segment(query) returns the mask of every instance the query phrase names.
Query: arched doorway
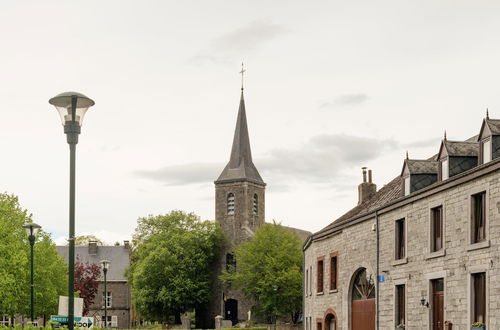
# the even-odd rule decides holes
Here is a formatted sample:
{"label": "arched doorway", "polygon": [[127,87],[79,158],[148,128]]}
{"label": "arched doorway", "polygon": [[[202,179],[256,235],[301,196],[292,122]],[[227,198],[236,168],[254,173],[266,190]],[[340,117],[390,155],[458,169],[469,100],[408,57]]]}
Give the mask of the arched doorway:
{"label": "arched doorway", "polygon": [[334,311],[330,309],[328,309],[324,320],[324,329],[322,330],[337,330],[337,319],[336,315]]}
{"label": "arched doorway", "polygon": [[375,283],[372,275],[368,274],[366,268],[360,268],[355,274],[351,290],[351,330],[375,330]]}

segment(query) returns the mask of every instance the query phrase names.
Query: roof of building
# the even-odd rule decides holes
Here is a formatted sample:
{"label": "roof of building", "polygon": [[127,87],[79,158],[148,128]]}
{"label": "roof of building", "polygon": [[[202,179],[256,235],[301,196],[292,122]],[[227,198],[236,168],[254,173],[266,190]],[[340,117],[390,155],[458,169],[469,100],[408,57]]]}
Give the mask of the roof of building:
{"label": "roof of building", "polygon": [[[107,274],[107,280],[112,281],[127,281],[125,275],[125,271],[130,262],[129,257],[129,248],[122,245],[120,246],[97,246],[97,254],[89,254],[89,247],[87,246],[75,246],[75,260],[79,260],[80,262],[100,265],[100,260],[109,260],[110,263]],[[62,256],[67,263],[68,260],[68,254],[69,246],[57,246],[58,254]]]}
{"label": "roof of building", "polygon": [[242,89],[236,126],[233,141],[230,159],[228,163],[218,178],[214,183],[219,183],[239,181],[249,181],[261,184],[265,184],[258,171],[253,163],[251,152],[246,115],[244,98]]}
{"label": "roof of building", "polygon": [[443,145],[447,152],[448,156],[454,156],[473,157],[477,157],[479,152],[479,146],[478,142],[466,141],[457,141],[443,140]]}
{"label": "roof of building", "polygon": [[[322,236],[333,229],[339,227],[385,206],[403,197],[402,192],[403,185],[401,176],[398,176],[385,185],[370,198],[362,203],[356,206],[335,220],[327,226],[312,235],[313,240],[316,236]],[[455,141],[443,140],[440,149],[440,154],[444,144],[447,149],[448,153],[454,156],[478,156],[479,144],[477,141],[478,136],[476,135],[464,141]],[[405,160],[408,164],[412,174],[419,174],[437,173],[439,164],[438,160],[439,153],[426,160]]]}
{"label": "roof of building", "polygon": [[302,241],[306,241],[306,240],[312,233],[308,231],[292,227],[284,226],[283,227],[297,234]]}
{"label": "roof of building", "polygon": [[437,174],[438,172],[439,166],[439,162],[438,161],[430,160],[421,160],[411,159],[407,159],[406,158],[405,163],[408,167],[410,174]]}
{"label": "roof of building", "polygon": [[494,135],[500,135],[500,120],[496,119],[492,119],[486,118],[485,121],[493,136]]}

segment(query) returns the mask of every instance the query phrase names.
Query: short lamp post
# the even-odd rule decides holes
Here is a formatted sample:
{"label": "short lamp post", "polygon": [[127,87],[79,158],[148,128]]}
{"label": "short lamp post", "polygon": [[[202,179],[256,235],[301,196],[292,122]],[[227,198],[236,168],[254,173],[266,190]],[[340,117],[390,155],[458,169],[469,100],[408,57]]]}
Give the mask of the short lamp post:
{"label": "short lamp post", "polygon": [[82,94],[74,92],[66,92],[58,95],[50,99],[49,103],[55,106],[60,115],[61,119],[70,149],[70,182],[69,205],[69,231],[68,280],[68,329],[73,330],[74,326],[74,275],[75,253],[75,162],[76,146],[81,129],[83,118],[87,110],[95,104],[94,101]]}
{"label": "short lamp post", "polygon": [[34,323],[34,247],[36,236],[41,227],[41,226],[35,223],[28,223],[23,226],[26,231],[30,245],[31,256],[30,263],[30,282],[31,286],[30,288],[31,298],[30,302],[31,302],[30,310],[31,322]]}
{"label": "short lamp post", "polygon": [[109,267],[110,261],[106,260],[102,260],[101,262],[104,275],[104,317],[105,323],[104,327],[106,328],[108,327],[107,318],[107,271]]}

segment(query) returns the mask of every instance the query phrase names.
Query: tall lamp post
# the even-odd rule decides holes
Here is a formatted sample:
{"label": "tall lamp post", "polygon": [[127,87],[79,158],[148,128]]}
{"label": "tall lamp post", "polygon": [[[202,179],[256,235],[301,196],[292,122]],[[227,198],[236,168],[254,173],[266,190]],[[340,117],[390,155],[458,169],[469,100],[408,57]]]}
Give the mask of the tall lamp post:
{"label": "tall lamp post", "polygon": [[49,103],[55,106],[60,115],[61,119],[70,149],[70,182],[69,205],[69,253],[68,260],[69,264],[68,279],[68,326],[69,330],[73,330],[74,326],[74,274],[75,252],[75,161],[76,145],[78,142],[78,135],[80,134],[83,118],[87,110],[96,103],[94,101],[82,94],[74,92],[66,92],[58,95],[50,99]]}
{"label": "tall lamp post", "polygon": [[111,261],[106,260],[102,260],[101,262],[103,270],[104,276],[104,312],[105,326],[103,327],[107,328],[108,327],[107,318],[107,272],[110,262]]}
{"label": "tall lamp post", "polygon": [[34,321],[34,247],[36,236],[41,227],[41,226],[35,223],[28,223],[23,226],[26,230],[26,231],[30,245],[31,254],[30,267],[31,270],[30,275],[31,289],[30,287],[31,294],[31,298],[30,302],[31,302],[30,314],[32,324]]}

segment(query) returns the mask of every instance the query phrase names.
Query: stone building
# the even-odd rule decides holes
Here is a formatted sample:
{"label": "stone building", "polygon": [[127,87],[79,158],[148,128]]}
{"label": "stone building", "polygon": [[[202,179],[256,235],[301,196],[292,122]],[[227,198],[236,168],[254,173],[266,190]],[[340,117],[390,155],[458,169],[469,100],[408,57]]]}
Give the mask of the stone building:
{"label": "stone building", "polygon": [[359,204],[326,227],[312,235],[304,245],[304,326],[305,330],[338,329],[362,330],[379,329],[393,329],[402,323],[408,329],[470,329],[473,322],[485,322],[485,329],[500,329],[500,186],[500,121],[487,118],[483,122],[478,135],[466,141],[451,141],[444,138],[436,156],[423,160],[405,159],[400,175],[379,190],[371,181],[371,173],[363,169],[364,180],[359,187]]}
{"label": "stone building", "polygon": [[[97,294],[92,305],[90,307],[89,316],[94,317],[95,321],[100,323],[104,327],[104,303],[107,303],[107,321],[108,327],[126,329],[131,327],[131,292],[125,275],[125,271],[129,264],[130,252],[129,242],[125,240],[124,245],[112,246],[100,246],[94,241],[90,241],[87,246],[75,246],[75,252],[76,260],[85,263],[100,265],[100,260],[109,260],[110,263],[107,274],[107,289],[106,300],[104,293],[104,276],[102,272]],[[58,253],[67,261],[68,255],[68,246],[57,246]]]}
{"label": "stone building", "polygon": [[[265,189],[266,185],[254,164],[252,159],[243,91],[242,87],[240,102],[230,158],[229,162],[215,182],[215,212],[216,220],[220,225],[226,239],[226,243],[219,257],[219,262],[215,265],[217,277],[214,281],[209,313],[208,314],[212,321],[217,314],[223,316],[225,320],[230,320],[235,324],[239,321],[248,320],[248,312],[254,304],[243,296],[241,292],[221,283],[217,278],[226,267],[235,266],[234,247],[251,239],[254,234],[265,222]],[[294,228],[288,227],[304,240],[309,236],[309,232]]]}

